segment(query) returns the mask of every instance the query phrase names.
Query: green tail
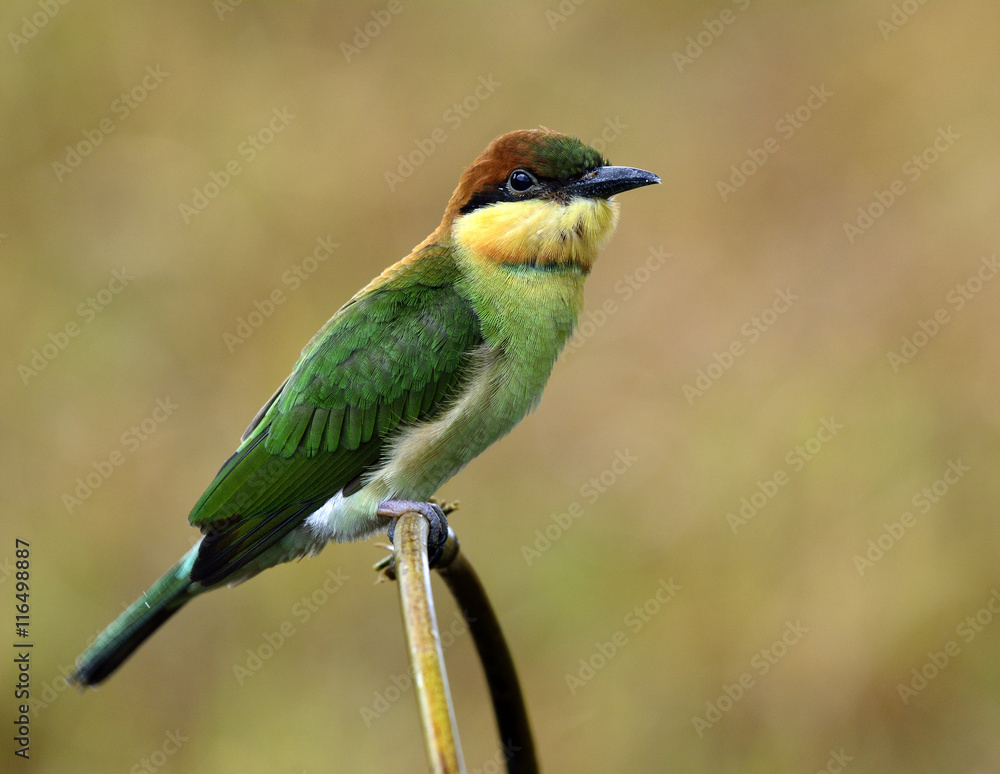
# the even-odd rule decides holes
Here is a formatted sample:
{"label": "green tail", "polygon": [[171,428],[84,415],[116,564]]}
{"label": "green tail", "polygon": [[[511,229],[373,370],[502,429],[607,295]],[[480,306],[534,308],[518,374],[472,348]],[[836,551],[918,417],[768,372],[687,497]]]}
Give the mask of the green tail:
{"label": "green tail", "polygon": [[199,550],[197,545],[99,635],[91,646],[78,658],[76,670],[71,677],[71,681],[80,685],[93,686],[103,681],[140,645],[191,598],[204,589],[191,590],[190,571]]}

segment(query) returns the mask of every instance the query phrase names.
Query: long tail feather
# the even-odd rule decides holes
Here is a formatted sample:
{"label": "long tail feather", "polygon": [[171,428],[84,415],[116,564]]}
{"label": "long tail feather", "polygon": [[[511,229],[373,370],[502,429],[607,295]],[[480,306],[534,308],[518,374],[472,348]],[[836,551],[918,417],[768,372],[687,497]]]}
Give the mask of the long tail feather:
{"label": "long tail feather", "polygon": [[199,549],[197,545],[99,635],[77,660],[77,667],[71,678],[72,682],[85,686],[94,686],[103,681],[140,645],[191,598],[202,589],[193,592],[190,571]]}

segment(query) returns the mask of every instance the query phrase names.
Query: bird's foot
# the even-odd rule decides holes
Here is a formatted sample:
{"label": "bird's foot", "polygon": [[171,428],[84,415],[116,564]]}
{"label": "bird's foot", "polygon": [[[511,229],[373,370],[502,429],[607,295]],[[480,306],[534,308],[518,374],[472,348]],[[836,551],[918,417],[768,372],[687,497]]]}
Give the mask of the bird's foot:
{"label": "bird's foot", "polygon": [[446,517],[457,511],[460,505],[460,502],[456,500],[452,501],[445,501],[441,502],[434,498],[429,498],[428,503],[439,506]]}
{"label": "bird's foot", "polygon": [[[432,568],[441,557],[448,537],[448,525],[444,509],[435,502],[419,502],[403,500],[390,500],[382,503],[377,510],[377,515],[391,518],[388,529],[389,541],[393,541],[395,528],[398,518],[411,511],[416,511],[426,518],[430,527],[428,537],[428,563]],[[446,504],[450,512],[454,510],[453,504]]]}

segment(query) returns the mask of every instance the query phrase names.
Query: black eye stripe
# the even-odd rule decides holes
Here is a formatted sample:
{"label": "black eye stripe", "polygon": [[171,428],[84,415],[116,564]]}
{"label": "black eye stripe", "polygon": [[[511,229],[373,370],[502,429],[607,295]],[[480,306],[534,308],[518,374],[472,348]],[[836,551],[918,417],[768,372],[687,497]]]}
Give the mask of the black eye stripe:
{"label": "black eye stripe", "polygon": [[[510,173],[505,181],[487,186],[473,194],[465,205],[460,209],[460,214],[466,214],[478,208],[499,202],[511,202],[521,200],[525,197],[517,195],[529,190],[533,186],[538,185],[539,181],[535,176],[523,169],[517,169]],[[511,185],[513,177],[519,174],[525,176],[526,185],[522,191]]]}
{"label": "black eye stripe", "polygon": [[[589,170],[569,178],[559,180],[540,177],[525,169],[519,168],[512,171],[503,181],[488,185],[473,194],[460,210],[461,215],[467,214],[479,208],[499,202],[507,202],[522,201],[528,198],[558,196],[561,187],[578,179]],[[513,177],[519,173],[525,174],[530,181],[528,186],[521,190],[512,185]]]}
{"label": "black eye stripe", "polygon": [[460,210],[460,214],[466,214],[474,210],[497,202],[514,200],[507,191],[505,185],[488,187],[476,192]]}

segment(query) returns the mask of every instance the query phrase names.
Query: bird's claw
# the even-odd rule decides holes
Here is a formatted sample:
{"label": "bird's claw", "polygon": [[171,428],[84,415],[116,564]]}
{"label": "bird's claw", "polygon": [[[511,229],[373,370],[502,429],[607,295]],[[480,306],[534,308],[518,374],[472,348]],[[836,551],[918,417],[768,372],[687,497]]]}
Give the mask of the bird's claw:
{"label": "bird's claw", "polygon": [[446,517],[457,511],[460,505],[460,502],[456,500],[452,501],[443,501],[439,502],[436,498],[429,498],[428,503],[439,506]]}
{"label": "bird's claw", "polygon": [[[444,509],[435,502],[420,502],[401,500],[392,500],[381,503],[378,510],[378,515],[389,517],[388,537],[390,542],[394,542],[394,531],[398,519],[407,512],[415,511],[421,514],[429,523],[428,543],[427,545],[429,566],[433,567],[441,557],[448,537],[448,525]],[[449,512],[455,508],[451,507]]]}

